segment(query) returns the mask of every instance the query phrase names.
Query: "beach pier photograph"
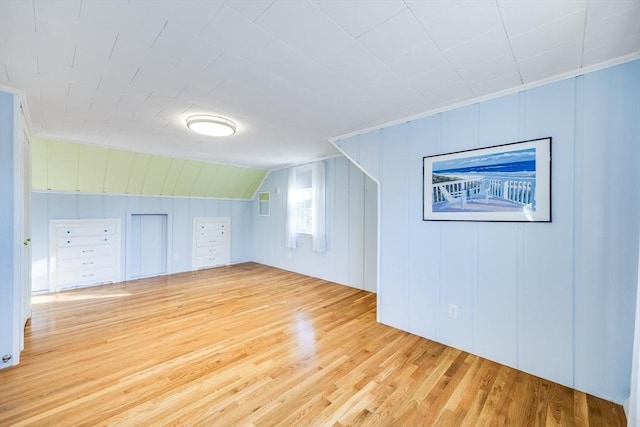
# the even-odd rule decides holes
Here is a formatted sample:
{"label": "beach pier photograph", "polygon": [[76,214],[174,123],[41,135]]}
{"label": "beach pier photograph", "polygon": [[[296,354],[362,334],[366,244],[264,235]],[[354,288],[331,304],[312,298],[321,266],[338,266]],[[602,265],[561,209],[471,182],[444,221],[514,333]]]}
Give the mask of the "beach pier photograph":
{"label": "beach pier photograph", "polygon": [[[540,139],[456,153],[424,157],[424,220],[471,220],[532,221],[550,217],[550,156],[551,138]],[[543,209],[542,213],[539,208],[539,202]]]}

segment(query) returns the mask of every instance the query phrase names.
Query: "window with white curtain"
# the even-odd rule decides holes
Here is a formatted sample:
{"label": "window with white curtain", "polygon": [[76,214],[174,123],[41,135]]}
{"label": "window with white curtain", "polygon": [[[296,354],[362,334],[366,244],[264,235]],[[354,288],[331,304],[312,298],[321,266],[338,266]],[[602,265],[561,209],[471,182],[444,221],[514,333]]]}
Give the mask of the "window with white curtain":
{"label": "window with white curtain", "polygon": [[297,233],[312,234],[313,228],[313,196],[312,173],[310,164],[308,167],[298,167],[296,173],[296,187],[294,191],[295,202],[297,206],[296,215],[296,229]]}
{"label": "window with white curtain", "polygon": [[313,250],[317,252],[326,252],[325,211],[325,171],[324,162],[319,161],[310,164],[291,168],[289,172],[287,203],[286,246],[290,248],[296,248],[298,234],[308,234],[312,236],[313,244]]}

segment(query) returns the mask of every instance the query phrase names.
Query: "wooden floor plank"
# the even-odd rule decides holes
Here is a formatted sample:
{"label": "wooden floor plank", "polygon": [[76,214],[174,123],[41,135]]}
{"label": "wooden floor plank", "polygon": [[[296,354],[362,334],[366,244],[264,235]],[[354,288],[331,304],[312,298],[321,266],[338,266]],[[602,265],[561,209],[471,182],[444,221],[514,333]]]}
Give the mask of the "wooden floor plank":
{"label": "wooden floor plank", "polygon": [[25,348],[18,366],[0,371],[0,426],[36,425],[57,426],[167,425],[344,426],[440,426],[557,425],[624,426],[626,421],[620,406],[376,322],[376,294],[253,263],[140,280],[34,297],[32,318],[26,330]]}

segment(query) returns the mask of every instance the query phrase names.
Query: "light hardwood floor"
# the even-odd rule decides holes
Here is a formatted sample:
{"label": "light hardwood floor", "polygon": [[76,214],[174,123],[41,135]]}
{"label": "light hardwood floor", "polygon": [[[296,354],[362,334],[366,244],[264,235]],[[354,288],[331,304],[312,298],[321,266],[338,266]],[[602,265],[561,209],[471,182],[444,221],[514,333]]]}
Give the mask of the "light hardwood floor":
{"label": "light hardwood floor", "polygon": [[580,425],[622,426],[626,421],[620,406],[376,322],[376,294],[252,263],[238,265],[34,297],[33,312],[20,365],[0,371],[0,425],[87,426],[115,425],[132,426],[168,425],[345,426],[457,426],[502,425],[509,426]]}

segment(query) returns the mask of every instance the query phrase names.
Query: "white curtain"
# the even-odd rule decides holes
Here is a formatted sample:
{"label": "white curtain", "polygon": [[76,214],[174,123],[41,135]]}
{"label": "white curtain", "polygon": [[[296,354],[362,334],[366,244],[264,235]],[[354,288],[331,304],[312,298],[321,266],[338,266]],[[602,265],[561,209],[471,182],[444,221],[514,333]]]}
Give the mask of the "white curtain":
{"label": "white curtain", "polygon": [[297,247],[297,222],[298,200],[296,196],[297,190],[297,168],[289,168],[287,199],[286,226],[286,247],[294,249]]}
{"label": "white curtain", "polygon": [[[321,253],[326,252],[325,200],[325,165],[323,161],[311,163],[312,210],[313,208],[311,229],[312,241],[312,247],[315,252]],[[298,207],[300,202],[297,179],[300,166],[289,169],[288,181],[287,204],[286,229],[286,247],[293,249],[297,248],[298,225]],[[308,172],[308,165],[304,168]]]}

